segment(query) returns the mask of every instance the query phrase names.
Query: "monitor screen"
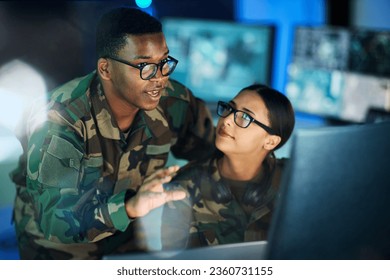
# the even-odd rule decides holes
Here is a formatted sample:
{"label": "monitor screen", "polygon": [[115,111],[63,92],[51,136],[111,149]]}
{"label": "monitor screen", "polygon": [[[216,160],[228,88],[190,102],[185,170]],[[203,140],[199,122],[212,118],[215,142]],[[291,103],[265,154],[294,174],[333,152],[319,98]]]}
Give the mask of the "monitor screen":
{"label": "monitor screen", "polygon": [[390,79],[349,72],[344,74],[343,95],[343,106],[340,114],[340,118],[357,122],[366,122],[369,110],[374,109],[388,111],[390,107]]}
{"label": "monitor screen", "polygon": [[295,31],[293,54],[288,70],[288,81],[286,85],[285,93],[290,99],[296,111],[318,115],[323,117],[356,123],[364,122],[370,109],[378,109],[390,112],[390,32],[361,29],[349,29],[338,27],[318,27],[298,26]]}
{"label": "monitor screen", "polygon": [[335,70],[332,71],[323,69],[307,68],[297,64],[290,64],[288,71],[289,80],[285,92],[294,106],[294,110],[321,116],[327,118],[337,119],[352,122],[361,123],[366,121],[367,115],[370,109],[379,109],[385,111],[389,111],[390,107],[390,79],[374,76],[370,76],[357,73]]}
{"label": "monitor screen", "polygon": [[382,77],[390,77],[390,31],[376,31],[363,29],[361,30],[351,30],[350,40],[348,68],[350,72],[355,72]]}
{"label": "monitor screen", "polygon": [[283,174],[280,188],[281,192],[271,224],[267,249],[266,258],[277,259],[390,259],[390,188],[390,147],[389,143],[390,135],[390,121],[371,124],[350,125],[305,129],[301,129],[296,131],[293,139],[291,157]]}
{"label": "monitor screen", "polygon": [[274,41],[274,25],[249,25],[231,22],[172,18],[162,19],[164,31],[171,56],[179,60],[176,70],[171,77],[188,86],[196,96],[201,98],[207,102],[215,103],[219,100],[228,100],[235,96],[238,91],[244,87],[254,83],[270,84],[271,80],[272,53]]}
{"label": "monitor screen", "polygon": [[309,113],[326,117],[338,118],[342,110],[342,94],[344,75],[339,71],[331,71],[324,69],[318,69],[306,67],[296,64],[291,64],[288,68],[288,81],[285,92],[289,98],[293,105],[295,110],[307,113]]}
{"label": "monitor screen", "polygon": [[333,70],[345,70],[348,64],[349,34],[347,30],[342,28],[328,27],[307,27],[301,26],[296,28],[295,33],[293,51],[292,62],[299,65],[309,68]]}

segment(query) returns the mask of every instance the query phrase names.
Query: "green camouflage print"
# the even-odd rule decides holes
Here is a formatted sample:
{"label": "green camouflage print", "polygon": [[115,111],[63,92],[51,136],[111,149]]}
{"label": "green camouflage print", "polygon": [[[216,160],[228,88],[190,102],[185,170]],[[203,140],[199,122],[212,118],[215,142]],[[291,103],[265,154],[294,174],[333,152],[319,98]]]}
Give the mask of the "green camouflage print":
{"label": "green camouflage print", "polygon": [[[185,247],[193,247],[253,241],[266,240],[275,203],[277,198],[281,174],[286,159],[271,159],[275,163],[271,179],[272,183],[262,187],[258,183],[250,182],[241,182],[242,192],[252,184],[262,189],[262,200],[256,207],[244,205],[240,197],[233,195],[231,201],[218,203],[212,194],[212,190],[220,183],[227,189],[230,181],[222,178],[217,168],[217,157],[199,163],[190,163],[181,169],[178,175],[172,180],[170,184],[177,187],[182,187],[188,192],[187,199],[170,203],[164,206],[162,237],[162,245],[164,249],[181,249]],[[175,236],[175,242],[172,241],[172,236]]]}
{"label": "green camouflage print", "polygon": [[125,200],[135,193],[145,178],[154,171],[165,166],[170,151],[178,158],[189,160],[209,156],[214,148],[214,129],[211,115],[203,102],[195,98],[190,91],[178,82],[170,80],[157,108],[150,111],[140,111],[137,115],[127,139],[119,129],[107,102],[97,75],[93,72],[87,76],[73,80],[55,90],[52,93],[46,109],[38,112],[27,121],[28,130],[33,132],[26,135],[28,141],[21,139],[24,150],[17,169],[11,175],[17,187],[17,195],[15,202],[14,218],[19,244],[20,255],[22,259],[97,259],[106,254],[140,249],[134,241],[134,230],[136,220],[130,220],[125,211]]}

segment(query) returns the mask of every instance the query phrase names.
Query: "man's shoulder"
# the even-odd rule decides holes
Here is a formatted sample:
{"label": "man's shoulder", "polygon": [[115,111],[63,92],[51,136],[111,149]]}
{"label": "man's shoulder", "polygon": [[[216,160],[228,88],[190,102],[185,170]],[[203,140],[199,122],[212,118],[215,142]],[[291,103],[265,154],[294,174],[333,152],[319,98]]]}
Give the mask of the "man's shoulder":
{"label": "man's shoulder", "polygon": [[88,93],[91,82],[95,75],[95,73],[94,72],[82,77],[76,78],[60,86],[52,91],[49,95],[50,100],[49,107],[50,110],[56,111],[70,122],[76,121],[85,115],[90,113],[90,99],[87,93]]}
{"label": "man's shoulder", "polygon": [[169,79],[169,80],[166,87],[166,91],[167,97],[171,97],[179,99],[186,101],[190,101],[190,99],[193,94],[191,90],[183,84],[178,81],[173,79]]}
{"label": "man's shoulder", "polygon": [[69,81],[53,90],[50,94],[50,99],[55,102],[60,103],[66,104],[71,102],[81,97],[85,96],[86,91],[87,91],[92,80],[95,75],[95,71],[89,74],[82,77],[79,77]]}

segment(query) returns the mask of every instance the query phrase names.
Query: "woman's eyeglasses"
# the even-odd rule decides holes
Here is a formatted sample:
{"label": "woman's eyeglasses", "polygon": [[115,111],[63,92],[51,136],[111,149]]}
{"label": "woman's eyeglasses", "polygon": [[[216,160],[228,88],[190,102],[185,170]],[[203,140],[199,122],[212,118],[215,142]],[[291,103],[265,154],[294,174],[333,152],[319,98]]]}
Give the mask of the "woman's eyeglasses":
{"label": "woman's eyeglasses", "polygon": [[140,75],[141,79],[145,80],[149,80],[153,78],[156,74],[158,70],[159,69],[160,69],[162,76],[167,76],[171,74],[175,69],[176,66],[178,62],[178,60],[170,56],[163,60],[159,63],[158,64],[154,63],[143,63],[136,65],[117,57],[107,56],[106,58],[119,62],[140,70]]}
{"label": "woman's eyeglasses", "polygon": [[247,128],[252,122],[263,128],[266,132],[272,135],[276,135],[276,134],[273,129],[266,125],[256,120],[247,113],[243,111],[235,109],[229,104],[225,102],[221,101],[218,102],[217,110],[217,114],[221,117],[225,118],[231,114],[232,113],[234,113],[234,120],[235,124],[242,128]]}

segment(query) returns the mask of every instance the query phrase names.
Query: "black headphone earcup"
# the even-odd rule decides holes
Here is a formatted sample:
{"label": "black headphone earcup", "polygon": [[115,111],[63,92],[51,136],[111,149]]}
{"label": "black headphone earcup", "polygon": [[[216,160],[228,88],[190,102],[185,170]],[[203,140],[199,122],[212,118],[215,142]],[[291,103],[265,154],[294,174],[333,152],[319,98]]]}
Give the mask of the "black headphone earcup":
{"label": "black headphone earcup", "polygon": [[257,185],[255,184],[253,184],[249,186],[248,185],[247,189],[244,193],[242,199],[243,204],[250,206],[255,206],[259,205],[262,200],[262,196],[261,191]]}
{"label": "black headphone earcup", "polygon": [[211,192],[213,200],[218,203],[226,203],[230,202],[232,198],[232,194],[230,188],[226,187],[223,183],[219,182],[217,182],[213,187]]}

